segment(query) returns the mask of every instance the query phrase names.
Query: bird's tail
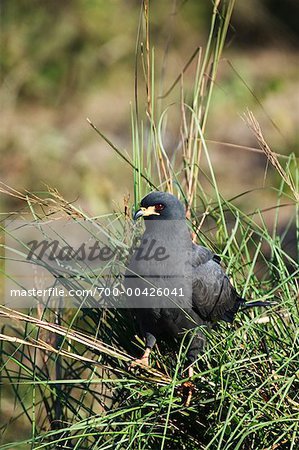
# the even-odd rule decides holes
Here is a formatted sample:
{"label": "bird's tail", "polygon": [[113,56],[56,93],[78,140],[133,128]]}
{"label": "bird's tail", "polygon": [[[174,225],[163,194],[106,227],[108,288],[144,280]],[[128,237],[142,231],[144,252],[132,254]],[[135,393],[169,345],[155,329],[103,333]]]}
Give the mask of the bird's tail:
{"label": "bird's tail", "polygon": [[247,302],[246,300],[239,296],[237,296],[235,304],[230,310],[226,311],[222,317],[222,320],[231,323],[234,321],[236,315],[239,311],[243,311],[256,307],[268,307],[272,306],[278,302],[272,301],[253,301]]}
{"label": "bird's tail", "polygon": [[255,307],[269,307],[273,306],[278,302],[272,301],[254,301],[246,302],[246,301],[242,299],[243,301],[240,306],[240,310],[246,310]]}

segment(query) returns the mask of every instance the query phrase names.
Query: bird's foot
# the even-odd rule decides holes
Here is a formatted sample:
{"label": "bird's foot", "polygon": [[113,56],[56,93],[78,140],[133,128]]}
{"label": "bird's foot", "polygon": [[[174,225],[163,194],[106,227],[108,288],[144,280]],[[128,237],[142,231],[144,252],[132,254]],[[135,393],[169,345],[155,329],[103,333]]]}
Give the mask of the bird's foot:
{"label": "bird's foot", "polygon": [[194,370],[192,365],[188,367],[188,372],[189,380],[183,383],[182,384],[179,389],[179,393],[182,395],[183,401],[184,406],[189,407],[190,405],[193,393],[195,390],[195,386],[191,379],[192,378],[194,374]]}
{"label": "bird's foot", "polygon": [[195,386],[193,382],[189,380],[183,383],[182,384],[179,388],[179,392],[181,395],[183,399],[183,402],[184,406],[189,407],[191,402],[192,396],[195,390]]}
{"label": "bird's foot", "polygon": [[144,366],[149,367],[149,357],[151,350],[151,348],[147,347],[146,348],[141,358],[133,360],[129,366],[129,370],[130,370],[137,366]]}
{"label": "bird's foot", "polygon": [[140,358],[136,359],[131,362],[129,366],[129,370],[130,370],[137,366],[144,366],[149,367],[149,357],[144,355]]}

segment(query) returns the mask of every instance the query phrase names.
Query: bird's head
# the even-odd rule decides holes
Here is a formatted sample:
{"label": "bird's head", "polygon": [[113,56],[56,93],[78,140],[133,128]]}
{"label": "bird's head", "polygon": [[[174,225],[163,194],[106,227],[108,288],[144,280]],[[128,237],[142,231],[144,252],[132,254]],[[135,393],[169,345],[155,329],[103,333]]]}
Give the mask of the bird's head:
{"label": "bird's head", "polygon": [[146,220],[180,220],[185,219],[185,209],[182,203],[173,195],[169,193],[161,192],[152,192],[143,198],[140,204],[141,208],[135,212],[134,216],[134,220],[136,220],[140,217],[142,217]]}

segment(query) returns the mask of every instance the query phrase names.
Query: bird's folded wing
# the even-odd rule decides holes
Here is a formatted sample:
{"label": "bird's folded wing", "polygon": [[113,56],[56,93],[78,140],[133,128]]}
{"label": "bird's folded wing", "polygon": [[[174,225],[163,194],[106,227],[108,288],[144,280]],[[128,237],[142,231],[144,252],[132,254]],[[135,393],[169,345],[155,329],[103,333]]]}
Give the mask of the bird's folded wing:
{"label": "bird's folded wing", "polygon": [[208,321],[227,320],[231,321],[230,317],[232,316],[232,321],[234,315],[237,311],[239,306],[239,298],[234,288],[231,284],[227,276],[212,252],[202,247],[196,246],[196,256],[198,263],[196,266],[194,263],[195,258],[193,258],[192,293],[192,302],[193,308],[201,318]]}
{"label": "bird's folded wing", "polygon": [[218,255],[215,255],[212,251],[205,247],[192,243],[192,265],[193,267],[197,267],[202,264],[204,264],[209,261],[212,260],[216,261],[220,263],[221,259]]}

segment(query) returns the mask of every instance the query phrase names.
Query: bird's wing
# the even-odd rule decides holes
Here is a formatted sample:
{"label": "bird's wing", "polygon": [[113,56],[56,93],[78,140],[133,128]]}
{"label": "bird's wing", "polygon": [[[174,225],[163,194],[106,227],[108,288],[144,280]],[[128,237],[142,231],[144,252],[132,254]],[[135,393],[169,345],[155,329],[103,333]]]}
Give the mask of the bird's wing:
{"label": "bird's wing", "polygon": [[230,282],[228,277],[220,264],[220,258],[215,255],[209,250],[204,247],[194,245],[192,263],[193,268],[192,273],[192,301],[193,309],[203,320],[212,321],[225,320],[230,322],[233,321],[234,316],[242,302],[236,291]]}
{"label": "bird's wing", "polygon": [[193,243],[192,244],[192,265],[194,268],[198,267],[198,266],[206,263],[211,260],[215,260],[214,261],[219,263],[221,262],[221,258],[217,255],[207,248],[203,246],[197,245]]}

